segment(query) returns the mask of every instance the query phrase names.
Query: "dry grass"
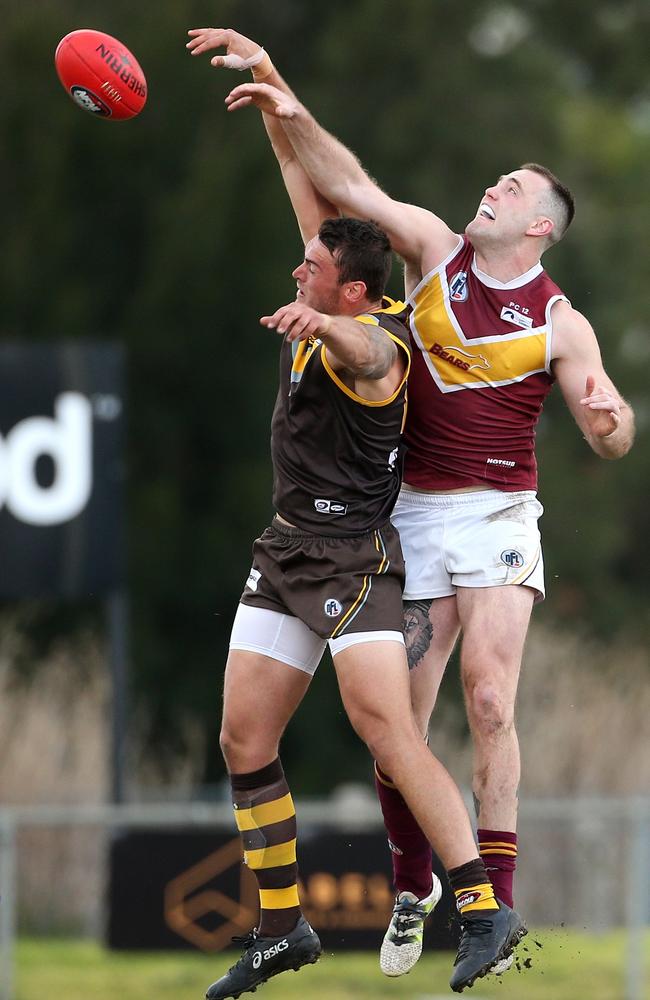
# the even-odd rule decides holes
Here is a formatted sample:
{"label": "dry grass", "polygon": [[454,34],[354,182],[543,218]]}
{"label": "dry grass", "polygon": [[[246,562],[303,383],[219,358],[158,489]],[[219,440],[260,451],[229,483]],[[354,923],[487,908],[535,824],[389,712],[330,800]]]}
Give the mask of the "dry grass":
{"label": "dry grass", "polygon": [[[15,678],[10,667],[16,637],[6,636],[0,651],[0,799],[3,804],[21,805],[47,803],[62,804],[105,801],[109,783],[108,736],[109,731],[108,690],[100,649],[90,637],[82,638],[74,647],[59,651],[27,680]],[[27,829],[19,831],[18,852],[19,911],[22,925],[35,929],[68,928],[87,933],[96,932],[99,912],[97,904],[103,888],[103,863],[105,838],[102,832],[94,829]]]}
{"label": "dry grass", "polygon": [[[517,705],[517,725],[522,757],[522,795],[527,797],[589,795],[650,795],[650,697],[650,656],[647,651],[616,645],[607,646],[532,625],[527,643]],[[467,785],[471,771],[471,746],[462,708],[445,706],[444,712],[434,718],[431,734],[431,747],[450,767],[459,783]]]}
{"label": "dry grass", "polygon": [[105,800],[109,782],[107,749],[109,729],[108,683],[99,649],[88,637],[72,649],[61,651],[37,670],[29,680],[15,679],[8,657],[0,655],[0,795],[3,803],[18,804],[45,802],[94,802]]}
{"label": "dry grass", "polygon": [[578,637],[558,636],[545,630],[533,630],[527,646],[517,713],[523,760],[522,791],[526,796],[592,794],[615,795],[650,794],[650,659],[648,651],[616,645],[605,647]]}

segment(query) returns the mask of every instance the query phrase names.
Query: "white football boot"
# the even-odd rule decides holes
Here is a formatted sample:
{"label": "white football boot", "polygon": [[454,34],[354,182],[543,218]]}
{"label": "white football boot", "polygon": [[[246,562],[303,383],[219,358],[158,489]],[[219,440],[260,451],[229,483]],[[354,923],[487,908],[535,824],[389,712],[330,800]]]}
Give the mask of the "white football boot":
{"label": "white football boot", "polygon": [[429,895],[419,901],[413,893],[405,891],[398,893],[393,910],[392,918],[382,943],[380,954],[380,969],[386,976],[397,977],[406,974],[415,966],[421,955],[425,920],[434,909],[442,895],[442,885],[436,874],[432,873],[432,889]]}

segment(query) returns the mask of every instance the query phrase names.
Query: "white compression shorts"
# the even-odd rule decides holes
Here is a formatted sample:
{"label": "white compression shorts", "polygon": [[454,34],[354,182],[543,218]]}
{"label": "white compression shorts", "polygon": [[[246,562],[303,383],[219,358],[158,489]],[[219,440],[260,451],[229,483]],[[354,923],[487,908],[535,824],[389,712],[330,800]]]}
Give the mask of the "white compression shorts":
{"label": "white compression shorts", "polygon": [[525,585],[536,591],[536,601],[544,598],[544,574],[540,535],[537,523],[544,509],[533,491],[505,492],[494,489],[452,494],[429,494],[402,489],[391,519],[399,533],[406,566],[405,600],[419,600],[453,595],[458,587],[484,588],[515,584]]}
{"label": "white compression shorts", "polygon": [[334,639],[327,640],[320,637],[298,618],[272,610],[239,604],[233,625],[229,648],[255,652],[279,660],[313,676],[328,643],[333,657],[347,648],[360,643],[390,641],[405,645],[402,632],[390,631],[380,631],[348,633]]}

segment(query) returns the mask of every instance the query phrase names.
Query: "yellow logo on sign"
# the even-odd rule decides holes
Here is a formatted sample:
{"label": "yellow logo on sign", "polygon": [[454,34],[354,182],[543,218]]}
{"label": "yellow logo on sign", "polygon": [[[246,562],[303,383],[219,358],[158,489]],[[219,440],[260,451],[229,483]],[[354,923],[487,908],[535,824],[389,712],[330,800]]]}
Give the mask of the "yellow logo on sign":
{"label": "yellow logo on sign", "polygon": [[[232,936],[249,930],[257,918],[258,910],[258,894],[256,880],[248,868],[241,864],[242,856],[241,840],[237,837],[169,882],[165,888],[164,897],[164,911],[165,921],[172,930],[200,949],[206,951],[219,951],[228,945]],[[216,889],[207,887],[207,883],[236,865],[241,867],[239,900],[235,901]],[[215,930],[207,930],[198,922],[210,914],[216,914],[226,920]]]}

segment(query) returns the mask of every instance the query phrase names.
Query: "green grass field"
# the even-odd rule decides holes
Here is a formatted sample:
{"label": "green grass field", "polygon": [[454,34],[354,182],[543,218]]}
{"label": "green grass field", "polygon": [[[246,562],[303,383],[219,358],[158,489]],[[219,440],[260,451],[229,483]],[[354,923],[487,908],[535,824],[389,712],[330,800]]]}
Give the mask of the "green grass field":
{"label": "green grass field", "polygon": [[[206,986],[224,972],[236,957],[236,953],[211,957],[195,953],[111,953],[94,942],[44,939],[20,940],[16,956],[16,1000],[140,1000],[202,1000]],[[624,969],[626,938],[622,932],[596,936],[560,929],[531,933],[518,950],[520,963],[530,958],[530,967],[518,972],[514,967],[500,980],[490,976],[463,994],[470,1000],[487,1000],[498,996],[502,1000],[625,1000]],[[402,1000],[434,1000],[455,995],[447,988],[452,956],[446,953],[426,955],[409,975],[396,981],[384,978],[378,968],[377,957],[369,953],[332,955],[328,952],[316,966],[309,966],[298,973],[288,972],[266,984],[257,995],[272,1000],[297,997],[303,1000],[369,1000],[392,997]],[[646,961],[646,1000],[650,1000],[650,961]],[[646,952],[650,954],[650,934],[646,940]]]}

